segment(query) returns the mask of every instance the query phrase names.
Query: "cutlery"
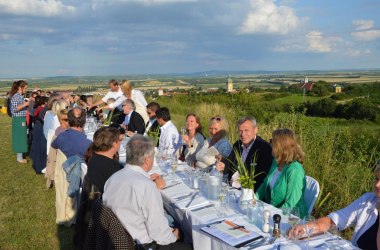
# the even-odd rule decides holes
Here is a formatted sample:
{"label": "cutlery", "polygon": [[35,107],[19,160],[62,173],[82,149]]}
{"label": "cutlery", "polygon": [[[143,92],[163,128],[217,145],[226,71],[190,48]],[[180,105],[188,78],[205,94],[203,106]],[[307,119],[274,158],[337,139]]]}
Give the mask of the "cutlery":
{"label": "cutlery", "polygon": [[172,184],[163,188],[164,189],[170,188],[179,184],[181,184],[181,182],[177,182],[177,183]]}
{"label": "cutlery", "polygon": [[200,207],[190,210],[192,212],[200,211],[201,210],[215,206],[213,204],[210,204]]}
{"label": "cutlery", "polygon": [[192,195],[193,193],[192,192],[181,196],[175,197],[174,200],[179,201],[184,199]]}
{"label": "cutlery", "polygon": [[195,192],[191,197],[190,201],[189,201],[185,207],[188,208],[189,206],[197,195],[198,195],[198,192]]}

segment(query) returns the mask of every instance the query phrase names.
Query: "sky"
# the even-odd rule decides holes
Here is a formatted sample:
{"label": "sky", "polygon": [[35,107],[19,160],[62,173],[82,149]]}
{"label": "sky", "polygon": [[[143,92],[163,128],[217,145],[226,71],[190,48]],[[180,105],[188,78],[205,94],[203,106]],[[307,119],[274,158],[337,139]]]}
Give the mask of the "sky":
{"label": "sky", "polygon": [[289,71],[306,70],[380,69],[380,0],[200,0],[0,0],[0,78],[14,77],[73,76],[146,74],[187,73],[214,70],[232,71],[247,70]]}

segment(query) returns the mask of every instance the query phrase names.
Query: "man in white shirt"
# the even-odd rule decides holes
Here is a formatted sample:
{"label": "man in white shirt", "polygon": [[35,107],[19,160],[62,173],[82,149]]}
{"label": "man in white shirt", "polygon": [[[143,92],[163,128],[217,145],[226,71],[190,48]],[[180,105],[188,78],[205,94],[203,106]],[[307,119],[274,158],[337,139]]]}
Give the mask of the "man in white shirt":
{"label": "man in white shirt", "polygon": [[114,98],[115,100],[121,96],[123,95],[123,93],[120,88],[117,80],[111,79],[108,83],[110,89],[104,97],[92,105],[91,106],[91,107],[98,106],[104,103],[108,103],[107,102],[109,98]]}
{"label": "man in white shirt", "polygon": [[105,185],[103,200],[104,204],[112,210],[126,229],[137,242],[145,249],[190,249],[188,245],[180,242],[176,242],[179,237],[179,229],[169,227],[168,222],[165,216],[163,206],[162,197],[148,173],[152,168],[154,160],[154,147],[150,139],[141,135],[134,135],[128,142],[126,146],[127,153],[125,168],[117,172],[109,178]]}
{"label": "man in white shirt", "polygon": [[177,129],[173,123],[171,121],[170,113],[168,109],[169,108],[164,107],[159,109],[156,112],[156,119],[160,126],[160,133],[159,144],[158,149],[163,152],[165,152],[168,154],[173,155],[178,149],[181,145],[180,144],[180,137]]}

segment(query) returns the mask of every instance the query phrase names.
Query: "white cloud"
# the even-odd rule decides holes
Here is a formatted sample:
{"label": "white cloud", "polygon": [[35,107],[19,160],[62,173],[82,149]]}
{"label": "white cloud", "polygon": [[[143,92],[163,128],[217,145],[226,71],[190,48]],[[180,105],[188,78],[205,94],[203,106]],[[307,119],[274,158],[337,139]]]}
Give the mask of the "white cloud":
{"label": "white cloud", "polygon": [[298,27],[300,23],[300,19],[295,14],[293,9],[289,7],[281,5],[279,6],[276,5],[274,0],[251,0],[252,9],[248,15],[246,19],[240,28],[241,33],[267,33],[282,34],[286,34]]}
{"label": "white cloud", "polygon": [[356,27],[355,29],[358,30],[364,30],[371,29],[373,26],[374,25],[374,21],[372,20],[354,20],[353,23]]}
{"label": "white cloud", "polygon": [[0,41],[11,40],[12,39],[12,35],[8,34],[0,34]]}
{"label": "white cloud", "polygon": [[65,14],[75,12],[76,8],[74,6],[64,5],[61,1],[51,0],[0,0],[0,12],[12,14],[17,15],[43,16],[49,17],[52,16],[56,16]]}
{"label": "white cloud", "polygon": [[311,31],[306,35],[306,39],[308,43],[308,50],[310,51],[322,53],[330,52],[332,51],[332,47],[328,39],[325,38],[321,32],[317,31]]}
{"label": "white cloud", "polygon": [[351,34],[354,38],[360,41],[372,41],[377,39],[380,38],[380,30],[364,30],[366,31],[362,31],[352,32]]}

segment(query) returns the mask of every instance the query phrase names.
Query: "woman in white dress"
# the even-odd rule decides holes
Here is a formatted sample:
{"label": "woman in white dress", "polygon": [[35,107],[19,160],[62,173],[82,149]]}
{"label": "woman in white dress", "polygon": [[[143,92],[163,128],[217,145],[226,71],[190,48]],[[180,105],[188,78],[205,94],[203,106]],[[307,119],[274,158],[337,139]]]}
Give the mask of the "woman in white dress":
{"label": "woman in white dress", "polygon": [[122,80],[121,87],[121,89],[123,93],[123,95],[116,99],[117,100],[113,103],[109,104],[104,108],[112,110],[116,107],[120,110],[122,110],[121,104],[127,99],[132,99],[134,102],[136,106],[136,110],[135,111],[139,113],[143,118],[145,123],[148,122],[149,118],[147,114],[146,105],[147,107],[147,102],[143,94],[140,90],[133,89],[132,86],[131,81],[127,80]]}

